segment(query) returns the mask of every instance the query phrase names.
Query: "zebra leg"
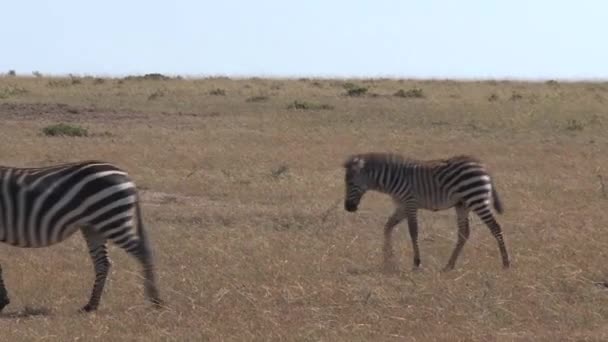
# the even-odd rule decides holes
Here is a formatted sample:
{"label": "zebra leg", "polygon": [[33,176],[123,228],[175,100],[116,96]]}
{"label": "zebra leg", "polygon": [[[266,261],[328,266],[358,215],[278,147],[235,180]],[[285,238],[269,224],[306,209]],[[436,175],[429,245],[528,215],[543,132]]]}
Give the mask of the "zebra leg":
{"label": "zebra leg", "polygon": [[[137,220],[137,234],[133,229],[134,227],[129,223],[125,223],[122,219],[111,224],[98,228],[107,238],[137,260],[141,264],[143,271],[145,295],[148,300],[153,303],[156,308],[161,308],[164,303],[160,298],[155,275],[155,270],[152,252],[147,238],[146,231],[139,217]],[[138,206],[136,211],[140,212]]]}
{"label": "zebra leg", "polygon": [[2,275],[2,267],[0,264],[0,312],[2,311],[4,307],[8,305],[10,302],[7,291],[5,287]]}
{"label": "zebra leg", "polygon": [[82,232],[88,247],[90,256],[93,262],[95,273],[95,279],[89,302],[80,311],[87,312],[95,311],[99,304],[100,300],[111,265],[110,260],[107,255],[107,239],[97,232],[91,227],[85,227],[81,229]]}
{"label": "zebra leg", "polygon": [[448,271],[454,269],[456,261],[461,251],[468,239],[470,234],[468,211],[462,204],[456,206],[457,219],[458,229],[458,237],[456,245],[447,264],[443,270]]}
{"label": "zebra leg", "polygon": [[146,238],[140,235],[140,238],[135,246],[126,250],[127,252],[135,257],[140,263],[142,265],[144,278],[144,285],[146,298],[157,308],[161,308],[164,303],[160,297],[155,275],[155,269],[151,252]]}
{"label": "zebra leg", "polygon": [[480,218],[488,227],[495,238],[498,244],[502,260],[503,266],[505,269],[510,267],[510,263],[508,253],[505,244],[501,227],[494,217],[494,216],[489,206],[486,206],[475,210],[476,213]]}
{"label": "zebra leg", "polygon": [[421,263],[421,261],[418,243],[418,225],[416,211],[408,215],[408,225],[410,237],[412,242],[413,252],[413,269],[418,269]]}
{"label": "zebra leg", "polygon": [[405,212],[401,208],[397,208],[394,213],[390,216],[385,225],[384,230],[383,258],[383,267],[386,272],[393,272],[397,268],[395,264],[393,251],[392,240],[392,234],[395,228],[406,216]]}

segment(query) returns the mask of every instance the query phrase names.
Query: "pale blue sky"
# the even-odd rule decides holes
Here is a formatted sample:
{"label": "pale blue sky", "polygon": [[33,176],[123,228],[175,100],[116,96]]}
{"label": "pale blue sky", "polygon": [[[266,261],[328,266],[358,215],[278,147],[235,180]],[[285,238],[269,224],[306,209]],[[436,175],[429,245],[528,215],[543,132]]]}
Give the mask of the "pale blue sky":
{"label": "pale blue sky", "polygon": [[36,70],[46,74],[126,75],[157,72],[174,75],[208,76],[212,75],[294,77],[315,76],[330,77],[497,78],[608,78],[608,1],[602,0],[451,0],[368,0],[317,0],[297,1],[263,0],[251,1],[207,0],[143,1],[21,0],[2,2],[0,20],[0,73],[13,69],[24,75]]}

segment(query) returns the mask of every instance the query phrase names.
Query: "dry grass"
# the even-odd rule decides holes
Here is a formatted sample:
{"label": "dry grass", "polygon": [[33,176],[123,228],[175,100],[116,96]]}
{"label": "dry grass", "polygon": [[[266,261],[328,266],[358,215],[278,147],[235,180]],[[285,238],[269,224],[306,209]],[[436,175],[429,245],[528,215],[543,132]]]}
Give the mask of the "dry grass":
{"label": "dry grass", "polygon": [[[29,250],[0,245],[0,257],[12,301],[0,318],[0,333],[6,341],[57,340],[321,340],[330,341],[389,340],[503,340],[608,339],[608,289],[601,284],[608,280],[608,203],[599,180],[608,178],[608,124],[608,84],[365,80],[347,80],[369,90],[359,97],[345,96],[344,80],[115,79],[62,79],[0,77],[0,165],[30,166],[90,158],[111,160],[127,169],[142,188],[143,209],[157,259],[162,294],[170,306],[158,312],[145,303],[137,264],[117,248],[110,250],[114,265],[99,312],[88,316],[75,312],[86,301],[94,275],[80,235],[52,248]],[[411,273],[412,255],[404,223],[397,232],[396,246],[401,273],[391,275],[380,272],[382,227],[392,208],[388,198],[369,193],[356,215],[342,210],[343,180],[341,163],[349,153],[373,150],[401,152],[417,158],[434,158],[459,153],[472,153],[486,162],[494,174],[507,212],[500,216],[514,268],[502,271],[495,241],[479,220],[473,220],[472,235],[453,272],[439,273],[455,243],[454,212],[420,213],[420,233],[423,271]],[[62,122],[85,127],[89,137],[49,137],[42,134],[43,127]],[[326,104],[332,109],[305,111],[287,109],[295,101]],[[404,98],[393,95],[400,89],[422,89],[425,98]],[[246,101],[263,93],[265,101]],[[211,95],[220,88],[224,96]]]}

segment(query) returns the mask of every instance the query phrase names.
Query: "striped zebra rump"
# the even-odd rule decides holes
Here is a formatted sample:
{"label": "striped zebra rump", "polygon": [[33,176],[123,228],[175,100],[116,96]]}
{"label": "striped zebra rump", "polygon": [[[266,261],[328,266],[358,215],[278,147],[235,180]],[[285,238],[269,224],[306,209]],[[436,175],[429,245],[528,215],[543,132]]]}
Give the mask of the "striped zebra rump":
{"label": "striped zebra rump", "polygon": [[[80,310],[84,312],[95,311],[99,304],[111,264],[108,254],[108,242],[112,242],[132,256],[140,263],[143,272],[145,296],[159,309],[163,303],[159,295],[152,252],[144,225],[141,217],[136,186],[125,171],[109,163],[101,161],[84,161],[75,163],[39,168],[22,168],[0,167],[0,241],[15,246],[27,248],[47,247],[65,240],[77,231],[81,231],[87,246],[95,270],[95,278],[89,301]],[[11,302],[2,277],[2,268],[0,264],[0,311]]]}
{"label": "striped zebra rump", "polygon": [[[113,228],[107,232],[108,236],[114,233],[136,238],[136,234],[133,223],[135,212],[136,191],[134,183],[130,180],[125,172],[110,164],[103,162],[90,161],[45,168],[0,168],[0,241],[19,247],[45,247],[61,242],[79,229],[82,225],[93,224],[102,230],[106,227]],[[127,231],[119,231],[121,226]]]}

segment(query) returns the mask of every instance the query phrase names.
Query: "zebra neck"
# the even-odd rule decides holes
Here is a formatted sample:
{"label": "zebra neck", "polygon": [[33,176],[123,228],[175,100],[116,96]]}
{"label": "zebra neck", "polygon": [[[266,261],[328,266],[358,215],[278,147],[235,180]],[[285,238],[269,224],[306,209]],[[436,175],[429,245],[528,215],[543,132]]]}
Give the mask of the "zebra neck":
{"label": "zebra neck", "polygon": [[370,173],[369,178],[369,189],[382,193],[393,195],[403,187],[407,182],[409,171],[408,173],[409,168],[405,165],[392,165]]}

